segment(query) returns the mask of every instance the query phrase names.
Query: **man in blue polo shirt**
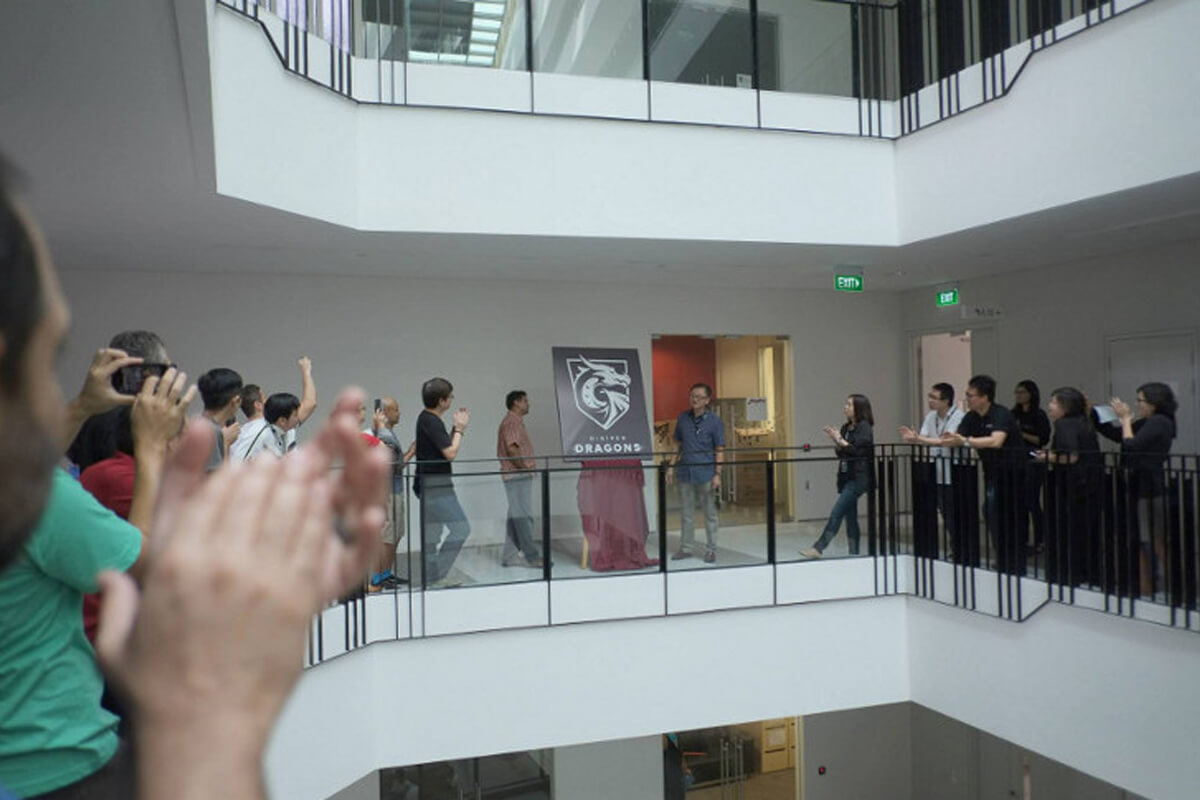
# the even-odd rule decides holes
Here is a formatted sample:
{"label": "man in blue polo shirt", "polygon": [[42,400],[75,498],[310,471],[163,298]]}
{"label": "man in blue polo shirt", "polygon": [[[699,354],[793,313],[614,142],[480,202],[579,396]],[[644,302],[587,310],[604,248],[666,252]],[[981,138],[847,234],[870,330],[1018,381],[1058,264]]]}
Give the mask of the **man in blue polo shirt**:
{"label": "man in blue polo shirt", "polygon": [[690,388],[689,396],[691,409],[680,414],[673,437],[679,446],[677,459],[667,474],[668,483],[679,482],[681,501],[681,540],[679,549],[671,556],[675,560],[691,558],[694,544],[694,514],[697,497],[703,501],[707,542],[704,561],[712,564],[716,559],[716,536],[718,528],[717,493],[721,481],[719,467],[723,460],[724,442],[724,428],[720,419],[708,409],[712,394],[711,387],[704,383],[697,383]]}

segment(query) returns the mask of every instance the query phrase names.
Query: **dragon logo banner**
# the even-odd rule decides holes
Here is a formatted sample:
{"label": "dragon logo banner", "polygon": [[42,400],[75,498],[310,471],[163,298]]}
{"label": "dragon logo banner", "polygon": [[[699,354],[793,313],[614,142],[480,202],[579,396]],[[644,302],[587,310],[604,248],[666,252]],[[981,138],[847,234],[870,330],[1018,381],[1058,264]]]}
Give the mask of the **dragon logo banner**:
{"label": "dragon logo banner", "polygon": [[652,450],[639,357],[634,349],[556,348],[553,352],[559,415],[565,456],[575,458],[603,456],[649,456]]}

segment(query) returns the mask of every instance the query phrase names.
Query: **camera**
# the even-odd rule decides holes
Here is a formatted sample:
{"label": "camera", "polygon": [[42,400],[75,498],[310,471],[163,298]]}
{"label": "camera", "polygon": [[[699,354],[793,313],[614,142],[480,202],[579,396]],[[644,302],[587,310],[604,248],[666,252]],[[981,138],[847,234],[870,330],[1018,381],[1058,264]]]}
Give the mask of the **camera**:
{"label": "camera", "polygon": [[112,386],[118,393],[126,395],[135,395],[139,393],[147,377],[153,376],[160,377],[174,365],[162,363],[143,363],[122,367],[113,374],[111,380]]}

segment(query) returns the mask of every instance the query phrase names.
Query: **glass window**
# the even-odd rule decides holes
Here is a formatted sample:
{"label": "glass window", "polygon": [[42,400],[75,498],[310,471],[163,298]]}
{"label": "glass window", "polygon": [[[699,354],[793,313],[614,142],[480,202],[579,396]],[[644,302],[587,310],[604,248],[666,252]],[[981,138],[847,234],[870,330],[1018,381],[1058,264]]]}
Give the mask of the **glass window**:
{"label": "glass window", "polygon": [[767,90],[846,96],[854,96],[853,69],[854,45],[850,6],[816,0],[760,0],[758,24],[761,88]]}
{"label": "glass window", "polygon": [[650,79],[659,81],[747,88],[753,88],[752,26],[748,0],[648,0],[648,37],[650,52]]}
{"label": "glass window", "polygon": [[535,69],[540,72],[632,79],[644,78],[641,0],[533,0],[534,58]]}
{"label": "glass window", "polygon": [[524,0],[362,0],[362,28],[359,34],[359,52],[368,57],[424,63],[443,63],[517,70],[527,69],[527,37],[526,6]]}

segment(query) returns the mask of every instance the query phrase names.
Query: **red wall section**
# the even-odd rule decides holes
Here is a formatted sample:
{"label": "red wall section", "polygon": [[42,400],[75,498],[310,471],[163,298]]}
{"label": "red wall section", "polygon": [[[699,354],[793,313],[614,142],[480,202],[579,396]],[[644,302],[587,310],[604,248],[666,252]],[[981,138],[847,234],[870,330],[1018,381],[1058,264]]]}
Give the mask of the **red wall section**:
{"label": "red wall section", "polygon": [[653,421],[673,420],[681,412],[688,408],[688,390],[693,384],[703,382],[715,388],[716,380],[716,343],[714,339],[708,339],[697,336],[663,336],[652,341],[652,362],[654,409]]}

